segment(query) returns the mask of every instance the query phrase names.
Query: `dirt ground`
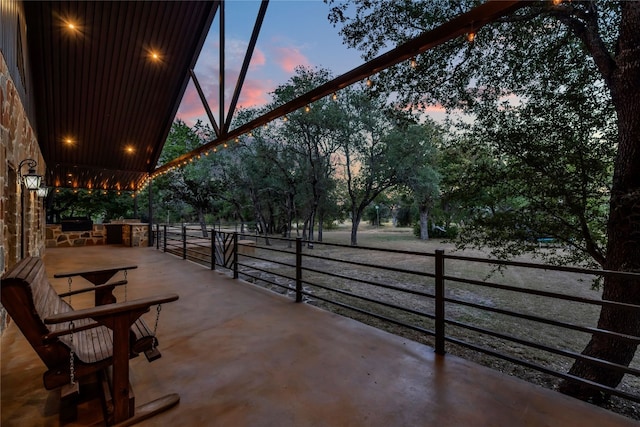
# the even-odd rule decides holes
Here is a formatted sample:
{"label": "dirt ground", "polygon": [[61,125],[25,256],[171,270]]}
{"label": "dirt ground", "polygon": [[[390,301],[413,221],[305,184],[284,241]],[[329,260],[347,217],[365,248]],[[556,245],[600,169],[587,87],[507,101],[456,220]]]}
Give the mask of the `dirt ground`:
{"label": "dirt ground", "polygon": [[[409,254],[391,254],[387,252],[367,251],[365,256],[367,264],[391,266],[416,272],[412,275],[401,272],[386,272],[372,268],[347,264],[339,266],[313,256],[362,261],[362,251],[354,251],[347,248],[315,244],[313,249],[304,246],[305,266],[326,271],[338,271],[340,275],[356,277],[373,282],[429,291],[422,273],[433,272],[433,262],[431,258]],[[598,307],[527,295],[447,281],[446,296],[474,304],[502,308],[585,326],[595,326],[599,312]],[[496,272],[495,267],[485,264],[447,260],[445,275],[470,278],[525,288],[545,290],[599,299],[600,293],[592,288],[592,278],[583,275],[545,270],[535,270],[512,267]],[[448,303],[446,317],[453,320],[539,343],[579,353],[590,339],[588,334],[545,326],[538,323],[480,310],[467,306]],[[414,237],[411,228],[394,228],[388,225],[381,227],[362,226],[358,234],[358,246],[389,249],[433,254],[436,249],[442,249],[448,254],[485,258],[488,254],[479,250],[456,251],[454,245],[438,239],[422,241]],[[572,359],[454,326],[447,325],[447,335],[493,350],[565,373],[571,367]],[[548,388],[556,388],[560,382],[556,377],[504,361],[458,345],[447,343],[446,351]],[[330,286],[352,293],[422,312],[433,312],[433,301],[381,288],[330,277]],[[312,296],[308,302],[388,331],[433,346],[432,336],[325,302]],[[606,408],[640,421],[640,405],[613,396]],[[404,323],[416,324],[425,329],[432,329],[433,323],[423,317],[418,321],[416,316],[383,307],[382,312]],[[249,260],[258,275],[264,277],[271,271],[292,277],[290,269],[272,262]],[[350,227],[342,226],[324,233],[323,242],[349,245]],[[339,294],[341,302],[359,306],[362,310],[381,312],[379,306]],[[257,249],[256,255],[281,262],[291,262],[290,254]],[[627,375],[619,388],[635,395],[640,388],[640,379]],[[337,298],[335,294],[323,290],[304,287],[318,297]],[[322,283],[321,275],[304,272],[305,280]],[[271,247],[287,250],[283,242],[271,241]],[[636,356],[631,365],[640,370],[640,356]],[[520,257],[519,261],[539,262],[531,257]],[[283,292],[279,286],[261,283],[267,287]],[[280,284],[288,286],[287,280],[271,278]]]}

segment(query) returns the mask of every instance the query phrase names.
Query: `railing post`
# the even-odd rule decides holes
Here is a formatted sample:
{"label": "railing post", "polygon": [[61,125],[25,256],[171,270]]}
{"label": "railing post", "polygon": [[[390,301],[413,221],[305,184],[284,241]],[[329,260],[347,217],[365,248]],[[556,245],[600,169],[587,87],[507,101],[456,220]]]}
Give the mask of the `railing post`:
{"label": "railing post", "polygon": [[215,223],[213,227],[211,230],[211,270],[215,270],[216,268],[216,259],[215,254],[216,246],[215,242],[216,238]]}
{"label": "railing post", "polygon": [[160,224],[156,223],[156,231],[155,235],[156,249],[159,250],[160,238],[160,232],[159,225]]}
{"label": "railing post", "polygon": [[165,223],[163,226],[163,252],[166,252],[167,250],[167,226]]}
{"label": "railing post", "polygon": [[296,239],[296,300],[294,300],[298,303],[302,302],[302,244],[302,240],[299,236]]}
{"label": "railing post", "polygon": [[183,249],[182,259],[186,259],[187,243],[186,229],[186,225],[183,225],[182,227],[182,231]]}
{"label": "railing post", "polygon": [[441,355],[445,355],[445,315],[444,292],[444,250],[436,250],[435,253],[435,352]]}
{"label": "railing post", "polygon": [[238,278],[238,233],[234,231],[233,236],[233,278],[236,279]]}

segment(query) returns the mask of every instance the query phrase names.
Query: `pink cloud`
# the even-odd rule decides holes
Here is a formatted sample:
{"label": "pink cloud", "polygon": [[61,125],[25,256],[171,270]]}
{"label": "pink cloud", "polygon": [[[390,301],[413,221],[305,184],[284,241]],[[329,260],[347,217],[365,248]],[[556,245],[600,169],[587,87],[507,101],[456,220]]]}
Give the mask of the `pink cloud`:
{"label": "pink cloud", "polygon": [[[206,112],[201,100],[192,82],[190,82],[188,86],[176,115],[176,117],[184,121],[187,125],[192,126],[196,123],[197,120],[206,117]],[[211,97],[210,100],[210,107],[215,117],[217,117],[217,106],[211,102]]]}
{"label": "pink cloud", "polygon": [[259,49],[256,48],[253,53],[250,63],[251,67],[258,67],[262,66],[266,64],[266,57],[263,51]]}
{"label": "pink cloud", "polygon": [[302,54],[298,48],[292,47],[277,47],[272,50],[276,62],[282,69],[288,73],[294,73],[296,66],[310,66],[311,64],[309,60]]}
{"label": "pink cloud", "polygon": [[239,100],[239,107],[246,108],[257,106],[261,106],[267,103],[270,99],[269,92],[273,91],[273,85],[270,81],[260,80],[246,80],[243,87]]}

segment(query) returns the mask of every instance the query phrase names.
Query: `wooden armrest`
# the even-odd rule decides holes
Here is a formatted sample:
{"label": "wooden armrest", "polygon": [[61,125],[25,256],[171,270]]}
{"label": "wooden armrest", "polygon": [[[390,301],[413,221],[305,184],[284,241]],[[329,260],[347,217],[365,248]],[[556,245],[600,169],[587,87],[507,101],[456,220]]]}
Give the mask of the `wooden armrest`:
{"label": "wooden armrest", "polygon": [[112,289],[117,286],[125,285],[128,283],[127,280],[118,281],[90,287],[84,288],[63,293],[58,295],[63,298],[69,296],[82,293],[104,289]]}
{"label": "wooden armrest", "polygon": [[67,272],[54,274],[54,278],[61,278],[79,276],[91,274],[101,274],[113,272],[114,273],[123,270],[137,269],[139,267],[136,265],[128,265],[126,266],[120,266],[108,267],[95,270],[84,270],[72,272]]}
{"label": "wooden armrest", "polygon": [[56,314],[44,319],[44,324],[54,324],[68,322],[75,320],[88,318],[95,319],[109,317],[114,317],[120,314],[134,312],[142,310],[148,310],[151,306],[177,300],[179,298],[177,294],[165,294],[165,295],[143,298],[121,303],[108,304],[86,309],[77,310],[69,312]]}

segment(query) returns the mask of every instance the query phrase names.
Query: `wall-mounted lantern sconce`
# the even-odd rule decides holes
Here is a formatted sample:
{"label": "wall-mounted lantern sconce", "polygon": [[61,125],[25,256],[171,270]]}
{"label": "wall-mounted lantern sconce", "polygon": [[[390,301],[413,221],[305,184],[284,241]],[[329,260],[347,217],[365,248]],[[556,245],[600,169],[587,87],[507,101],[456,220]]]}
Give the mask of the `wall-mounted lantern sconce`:
{"label": "wall-mounted lantern sconce", "polygon": [[[18,168],[18,172],[23,184],[27,187],[26,188],[32,191],[38,190],[42,177],[36,174],[35,166],[37,166],[37,162],[32,159],[26,159],[21,161]],[[23,175],[21,171],[24,164],[27,164],[29,168],[27,174]]]}
{"label": "wall-mounted lantern sconce", "polygon": [[[20,162],[18,168],[18,175],[20,179],[21,189],[23,185],[30,191],[37,191],[39,190],[42,177],[36,173],[37,162],[33,159],[25,159]],[[21,204],[21,259],[24,259],[25,247],[25,228],[24,195],[22,189],[21,192],[20,200]],[[28,166],[28,173],[24,175],[22,173],[22,169],[25,164]]]}
{"label": "wall-mounted lantern sconce", "polygon": [[48,187],[43,183],[41,183],[37,190],[37,193],[38,197],[42,198],[46,198],[47,197],[50,190],[50,187]]}

